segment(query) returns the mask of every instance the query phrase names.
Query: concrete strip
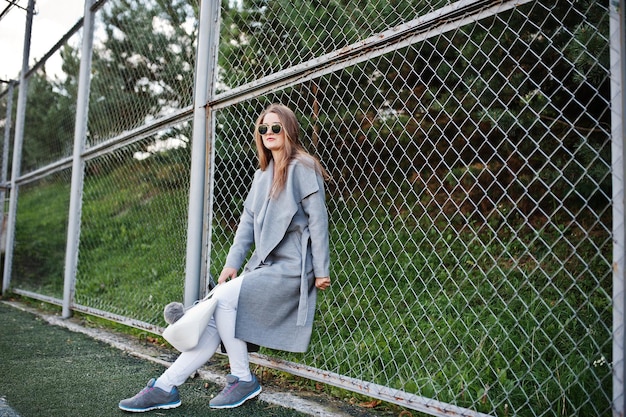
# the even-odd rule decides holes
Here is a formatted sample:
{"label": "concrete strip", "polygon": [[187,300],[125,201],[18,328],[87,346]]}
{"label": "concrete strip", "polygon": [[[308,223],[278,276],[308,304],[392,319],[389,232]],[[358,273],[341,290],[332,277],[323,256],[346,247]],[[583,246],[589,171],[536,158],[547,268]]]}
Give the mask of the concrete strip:
{"label": "concrete strip", "polygon": [[0,417],[20,417],[19,414],[8,405],[5,398],[4,397],[0,397]]}

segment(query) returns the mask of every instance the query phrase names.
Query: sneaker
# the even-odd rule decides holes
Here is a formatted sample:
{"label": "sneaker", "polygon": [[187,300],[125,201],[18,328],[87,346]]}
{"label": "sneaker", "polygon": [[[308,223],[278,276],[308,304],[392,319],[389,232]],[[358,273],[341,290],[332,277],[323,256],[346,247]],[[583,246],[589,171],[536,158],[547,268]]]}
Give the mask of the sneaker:
{"label": "sneaker", "polygon": [[246,401],[259,395],[262,389],[254,375],[252,375],[252,381],[247,382],[239,381],[239,378],[233,375],[227,375],[227,385],[220,394],[211,400],[209,404],[210,408],[231,408],[238,407]]}
{"label": "sneaker", "polygon": [[179,393],[176,387],[173,387],[169,393],[159,388],[153,387],[156,381],[153,377],[144,389],[136,395],[134,397],[120,401],[119,408],[122,410],[130,412],[144,412],[156,409],[168,409],[175,408],[181,405]]}

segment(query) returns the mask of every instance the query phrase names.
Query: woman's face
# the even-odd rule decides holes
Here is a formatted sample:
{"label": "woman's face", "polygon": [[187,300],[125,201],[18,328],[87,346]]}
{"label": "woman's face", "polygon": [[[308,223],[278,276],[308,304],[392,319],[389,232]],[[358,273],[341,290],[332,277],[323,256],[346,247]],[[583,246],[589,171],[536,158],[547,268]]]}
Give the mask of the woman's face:
{"label": "woman's face", "polygon": [[[273,153],[282,151],[285,143],[285,132],[283,127],[277,114],[273,113],[267,113],[264,117],[260,126],[265,125],[267,126],[267,132],[261,135],[262,140],[265,147]],[[275,125],[281,126],[278,134],[273,132],[278,129]]]}

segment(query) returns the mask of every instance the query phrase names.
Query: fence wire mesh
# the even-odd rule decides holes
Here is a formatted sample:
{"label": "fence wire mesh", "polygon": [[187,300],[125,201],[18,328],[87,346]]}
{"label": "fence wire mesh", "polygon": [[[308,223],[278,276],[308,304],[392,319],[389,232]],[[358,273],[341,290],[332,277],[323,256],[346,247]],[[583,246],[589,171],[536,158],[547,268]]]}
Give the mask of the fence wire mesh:
{"label": "fence wire mesh", "polygon": [[[87,162],[83,201],[79,263],[76,281],[76,302],[82,305],[155,325],[164,325],[162,317],[164,306],[174,300],[181,300],[184,284],[186,212],[188,200],[190,156],[187,146],[176,149],[159,148],[160,138],[156,135]],[[190,129],[188,121],[172,126],[167,130],[185,131]]]}
{"label": "fence wire mesh", "polygon": [[[311,350],[302,356],[262,350],[262,354],[391,389],[412,409],[418,396],[461,407],[467,415],[486,414],[503,416],[610,415],[612,396],[612,245],[608,4],[596,1],[522,2],[509,9],[504,2],[394,1],[248,1],[222,2],[216,91],[221,99],[213,113],[216,121],[207,138],[214,142],[215,162],[208,168],[212,196],[208,273],[220,274],[257,163],[252,132],[257,114],[271,102],[282,102],[299,115],[305,147],[318,156],[331,175],[326,194],[331,222],[332,290],[320,294]],[[198,2],[190,1],[106,0],[96,12],[78,268],[74,303],[161,327],[163,304],[182,299],[193,126],[188,114],[158,124],[192,105],[198,23]],[[20,187],[12,287],[61,298],[69,187],[67,168]],[[73,38],[62,49],[67,75],[54,84],[39,70],[30,78],[23,160],[26,173],[71,155],[78,69],[81,54]],[[344,63],[341,53],[376,36],[387,37],[389,48],[379,53],[364,48],[356,60]],[[393,38],[393,31],[403,25],[418,25],[430,15],[418,38]],[[281,84],[300,67],[328,70]],[[457,8],[471,23],[452,24]],[[34,253],[42,260],[34,271],[28,271]],[[263,82],[277,82],[276,87],[258,93]],[[91,155],[93,149],[108,142],[116,144]]]}
{"label": "fence wire mesh", "polygon": [[92,70],[93,78],[91,83],[90,108],[89,143],[93,145],[166,116],[191,105],[193,96],[194,71],[197,23],[197,1],[178,0],[169,5],[151,1],[121,1],[107,1],[96,19]]}
{"label": "fence wire mesh", "polygon": [[12,270],[15,287],[50,297],[61,299],[63,295],[64,282],[63,277],[67,234],[71,171],[66,169],[55,173],[37,181],[30,182],[19,187],[19,204],[16,217],[15,236],[12,263]]}
{"label": "fence wire mesh", "polygon": [[[303,84],[219,111],[216,135],[215,193],[228,193],[229,199],[216,195],[213,263],[218,274],[233,236],[233,219],[237,218],[255,163],[251,137],[253,119],[267,103],[279,101],[299,111],[309,149],[316,153],[333,176],[329,188],[335,285],[331,294],[322,294],[313,347],[300,361],[318,368],[479,411],[499,415],[609,414],[610,410],[611,299],[610,168],[609,101],[604,89],[608,82],[608,9],[595,1],[547,5],[535,2],[444,33],[435,32],[426,40]],[[222,62],[225,83],[231,88],[350,44],[395,21],[389,9],[402,10],[402,2],[370,2],[360,9],[295,1],[287,5],[277,1],[260,11],[248,42],[231,43],[240,58],[231,61],[245,77]],[[249,39],[237,25],[225,38]]]}
{"label": "fence wire mesh", "polygon": [[[70,75],[63,73],[63,78],[59,75],[52,79],[46,75],[46,65],[30,75],[28,82],[28,108],[24,121],[24,138],[21,168],[23,172],[30,172],[71,156],[73,151],[76,99],[76,87],[71,87],[68,81],[77,78],[78,72],[78,67],[73,68],[74,72]],[[51,59],[58,58],[58,50],[56,56],[52,56]],[[59,94],[57,89],[62,90],[64,94]],[[75,111],[67,111],[71,108]]]}

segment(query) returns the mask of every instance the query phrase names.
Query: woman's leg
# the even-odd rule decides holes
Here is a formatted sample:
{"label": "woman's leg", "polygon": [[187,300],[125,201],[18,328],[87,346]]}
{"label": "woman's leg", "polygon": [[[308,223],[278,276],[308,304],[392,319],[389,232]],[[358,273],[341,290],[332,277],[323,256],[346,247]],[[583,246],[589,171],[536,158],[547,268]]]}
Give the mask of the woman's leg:
{"label": "woman's leg", "polygon": [[241,285],[246,276],[241,276],[230,281],[231,285],[223,289],[228,293],[223,303],[218,304],[214,317],[217,328],[228,354],[232,374],[226,376],[227,385],[220,394],[209,401],[210,408],[231,408],[239,406],[246,401],[259,395],[262,389],[254,375],[250,373],[247,343],[235,337],[235,328],[238,302]]}
{"label": "woman's leg", "polygon": [[245,277],[243,275],[229,281],[225,284],[217,307],[214,314],[215,321],[219,335],[227,351],[231,370],[231,374],[235,376],[243,382],[252,380],[252,376],[249,368],[249,360],[247,347],[247,343],[239,339],[235,338],[235,326],[237,315],[237,309],[239,296],[241,285]]}
{"label": "woman's leg", "polygon": [[211,358],[218,348],[220,341],[220,337],[216,327],[214,318],[212,318],[202,335],[197,345],[194,349],[181,353],[174,363],[157,379],[155,386],[169,392],[175,386],[179,386],[183,384],[189,376],[202,366]]}
{"label": "woman's leg", "polygon": [[[253,394],[249,394],[244,400],[257,395],[261,389],[257,382],[251,375],[249,369],[247,347],[246,343],[234,338],[235,321],[240,288],[243,276],[220,285],[215,291],[214,296],[218,301],[214,315],[201,337],[197,346],[192,350],[181,353],[177,359],[156,381],[152,379],[144,389],[132,398],[122,400],[119,404],[119,408],[126,411],[141,412],[157,409],[166,409],[178,407],[181,403],[177,387],[183,384],[189,376],[206,363],[216,351],[221,341],[220,331],[226,335],[224,343],[228,352],[231,365],[231,371],[241,378],[243,385],[245,376],[255,381],[247,383],[256,387]],[[227,379],[233,377],[229,375]]]}
{"label": "woman's leg", "polygon": [[189,351],[181,353],[177,359],[157,380],[151,379],[145,388],[133,397],[120,401],[119,408],[125,411],[136,412],[143,412],[158,409],[168,409],[180,406],[181,402],[177,386],[181,385],[189,376],[210,359],[218,347],[220,340],[214,320],[212,318],[209,324],[201,336],[197,347]]}
{"label": "woman's leg", "polygon": [[196,348],[180,354],[176,361],[157,380],[155,386],[169,392],[173,387],[182,385],[188,377],[207,362],[216,351],[221,340],[227,350],[232,374],[244,381],[251,380],[248,357],[247,347],[246,343],[234,337],[234,333],[238,300],[243,275],[220,285],[215,291],[214,296],[218,301],[214,315],[202,336]]}

